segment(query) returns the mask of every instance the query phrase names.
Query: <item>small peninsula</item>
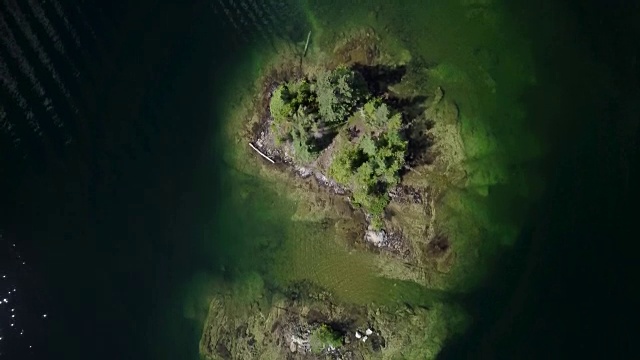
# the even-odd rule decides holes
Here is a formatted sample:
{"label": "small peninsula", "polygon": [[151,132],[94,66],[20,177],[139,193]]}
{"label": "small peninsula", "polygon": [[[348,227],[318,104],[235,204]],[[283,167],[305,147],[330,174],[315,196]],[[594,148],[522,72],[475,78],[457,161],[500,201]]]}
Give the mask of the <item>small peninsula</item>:
{"label": "small peninsula", "polygon": [[236,111],[233,133],[237,146],[244,148],[236,160],[251,163],[256,175],[282,184],[299,205],[293,217],[294,221],[321,222],[349,251],[370,254],[374,276],[388,282],[390,288],[398,285],[424,292],[431,301],[415,303],[400,296],[394,301],[382,299],[357,303],[346,301],[326,286],[309,280],[272,284],[257,276],[249,276],[214,297],[210,305],[200,345],[200,353],[207,359],[432,359],[453,330],[454,310],[439,301],[439,293],[446,288],[446,277],[455,263],[455,249],[437,215],[440,196],[448,189],[464,183],[464,149],[459,131],[458,108],[445,95],[445,90],[429,82],[428,66],[388,39],[382,39],[370,28],[353,30],[330,46],[314,48],[283,47],[263,70],[245,108]]}

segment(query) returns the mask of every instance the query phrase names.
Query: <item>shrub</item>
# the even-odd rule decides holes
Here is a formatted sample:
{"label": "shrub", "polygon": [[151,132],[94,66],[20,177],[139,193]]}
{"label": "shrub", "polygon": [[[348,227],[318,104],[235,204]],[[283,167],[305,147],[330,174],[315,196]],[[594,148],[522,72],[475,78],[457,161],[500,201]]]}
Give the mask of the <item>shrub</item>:
{"label": "shrub", "polygon": [[384,225],[383,219],[382,215],[372,215],[370,222],[372,229],[377,231],[382,229]]}
{"label": "shrub", "polygon": [[343,336],[338,333],[325,324],[323,324],[311,333],[310,341],[311,349],[313,353],[318,354],[328,347],[337,348],[341,347],[342,345]]}
{"label": "shrub", "polygon": [[354,171],[362,161],[358,161],[358,159],[366,160],[365,156],[357,146],[351,143],[346,143],[340,150],[335,153],[333,160],[329,169],[329,175],[338,182],[344,184],[349,184]]}
{"label": "shrub", "polygon": [[305,163],[311,162],[317,158],[317,152],[314,147],[307,134],[306,131],[294,131],[292,137],[292,141],[294,149],[294,157],[299,161]]}
{"label": "shrub", "polygon": [[293,114],[294,110],[291,100],[292,95],[287,85],[286,84],[282,84],[275,90],[271,98],[270,105],[270,112],[275,123],[280,124],[284,122]]}

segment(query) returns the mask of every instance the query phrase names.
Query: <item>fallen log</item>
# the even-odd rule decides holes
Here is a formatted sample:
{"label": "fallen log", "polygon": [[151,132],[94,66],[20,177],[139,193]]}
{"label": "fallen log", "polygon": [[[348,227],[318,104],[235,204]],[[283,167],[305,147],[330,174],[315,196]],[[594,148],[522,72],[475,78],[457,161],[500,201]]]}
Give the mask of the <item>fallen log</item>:
{"label": "fallen log", "polygon": [[309,32],[306,41],[303,54],[302,58],[306,56],[310,40],[311,32],[310,30]]}
{"label": "fallen log", "polygon": [[273,164],[276,162],[270,158],[258,149],[250,142],[249,143],[250,147],[254,150],[264,158]]}

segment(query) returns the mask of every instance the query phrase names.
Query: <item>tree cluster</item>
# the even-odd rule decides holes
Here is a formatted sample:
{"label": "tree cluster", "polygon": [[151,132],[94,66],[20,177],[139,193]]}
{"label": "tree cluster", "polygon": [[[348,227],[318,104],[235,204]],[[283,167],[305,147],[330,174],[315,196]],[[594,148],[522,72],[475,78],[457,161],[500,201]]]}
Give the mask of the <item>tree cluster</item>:
{"label": "tree cluster", "polygon": [[350,185],[353,193],[353,202],[363,207],[372,217],[371,222],[374,228],[380,228],[382,224],[382,217],[384,209],[389,202],[388,190],[400,182],[399,171],[404,166],[407,147],[407,141],[403,139],[401,132],[402,124],[402,115],[399,113],[392,115],[386,105],[377,100],[372,100],[364,106],[365,122],[365,133],[353,141],[348,142],[337,150],[328,173],[339,183]]}
{"label": "tree cluster", "polygon": [[340,67],[333,71],[325,71],[318,76],[317,83],[317,95],[319,107],[319,111],[322,118],[329,123],[338,124],[343,123],[353,111],[368,95],[367,85],[361,74],[345,67]]}
{"label": "tree cluster", "polygon": [[275,90],[270,103],[270,111],[273,119],[272,130],[278,142],[287,142],[293,145],[294,155],[299,162],[308,163],[314,160],[322,150],[328,146],[339,132],[347,132],[347,122],[357,122],[363,134],[352,136],[349,140],[341,141],[334,151],[333,158],[328,174],[339,183],[350,186],[353,193],[353,202],[360,206],[372,216],[372,225],[377,228],[381,228],[384,209],[389,202],[388,190],[399,182],[399,171],[404,165],[407,149],[407,142],[402,135],[402,113],[393,111],[381,98],[372,98],[365,80],[360,73],[345,67],[341,67],[331,71],[326,71],[318,75],[317,79],[296,81],[282,84]]}
{"label": "tree cluster", "polygon": [[277,141],[293,143],[296,158],[301,161],[306,162],[312,161],[322,149],[329,145],[341,126],[346,122],[348,116],[367,96],[365,81],[360,74],[343,66],[334,70],[321,73],[315,81],[303,80],[281,84],[273,93],[270,104],[270,111],[273,119],[272,130],[275,134]]}

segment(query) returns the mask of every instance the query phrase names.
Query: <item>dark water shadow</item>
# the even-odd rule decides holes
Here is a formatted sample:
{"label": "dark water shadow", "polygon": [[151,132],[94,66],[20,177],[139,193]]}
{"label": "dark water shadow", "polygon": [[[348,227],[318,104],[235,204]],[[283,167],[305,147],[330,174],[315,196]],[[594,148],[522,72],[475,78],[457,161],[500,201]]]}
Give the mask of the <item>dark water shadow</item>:
{"label": "dark water shadow", "polygon": [[366,80],[370,92],[374,97],[381,96],[388,92],[390,86],[400,83],[400,82],[407,71],[407,66],[372,65],[358,64],[353,65],[353,70],[361,74]]}
{"label": "dark water shadow", "polygon": [[197,270],[215,268],[215,263],[202,248],[212,231],[206,224],[219,211],[216,192],[221,188],[218,176],[221,160],[214,152],[211,142],[223,119],[213,116],[214,98],[223,95],[229,70],[246,51],[246,45],[220,35],[229,29],[216,27],[199,4],[174,4],[149,1],[144,3],[111,5],[103,14],[114,22],[99,35],[104,40],[102,58],[85,66],[91,70],[91,81],[83,84],[83,96],[76,98],[87,122],[70,151],[56,159],[7,168],[7,176],[2,176],[3,201],[0,207],[0,226],[10,228],[32,260],[32,268],[44,285],[39,291],[48,295],[47,305],[51,310],[41,358],[83,359],[89,354],[96,359],[130,358],[157,359],[197,358],[200,325],[184,317],[181,292]]}
{"label": "dark water shadow", "polygon": [[638,55],[637,39],[640,32],[632,14],[640,14],[637,7],[618,3],[619,7],[597,2],[549,2],[535,5],[513,5],[513,11],[535,26],[531,26],[538,85],[525,96],[530,118],[551,149],[545,159],[546,189],[513,249],[501,254],[485,284],[461,300],[475,321],[468,331],[446,345],[438,359],[563,359],[577,357],[602,358],[627,358],[636,352],[629,346],[635,326],[628,318],[628,312],[635,307],[632,285],[634,255],[638,249],[637,242],[628,240],[636,232],[632,212],[639,197],[638,189],[629,185],[640,175],[640,147],[637,139],[640,134],[640,109],[636,104],[640,93]]}

